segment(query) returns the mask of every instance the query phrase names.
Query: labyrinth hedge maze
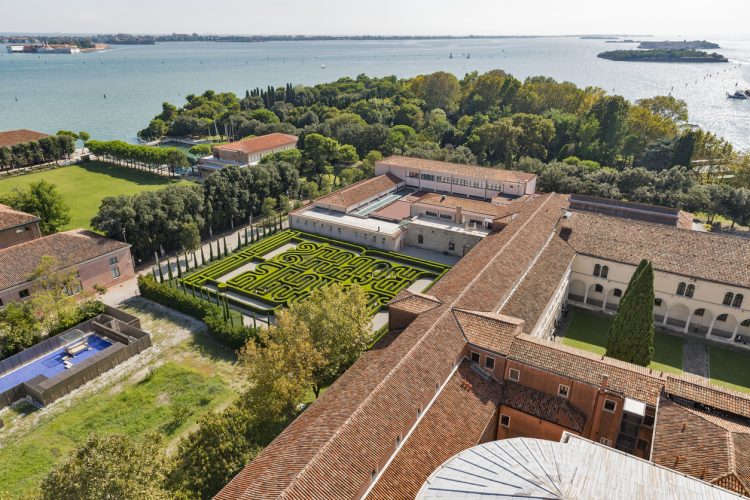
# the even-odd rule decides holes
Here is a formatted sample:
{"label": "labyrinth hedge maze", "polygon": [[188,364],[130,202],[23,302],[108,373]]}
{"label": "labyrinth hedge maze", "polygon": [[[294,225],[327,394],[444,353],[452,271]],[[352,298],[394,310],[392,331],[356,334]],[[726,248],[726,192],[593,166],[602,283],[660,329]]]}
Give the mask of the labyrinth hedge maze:
{"label": "labyrinth hedge maze", "polygon": [[[370,313],[374,314],[384,307],[398,293],[420,279],[435,281],[448,271],[448,266],[392,252],[377,250],[294,230],[286,230],[268,237],[204,268],[199,269],[181,279],[184,286],[203,296],[203,291],[225,293],[228,301],[244,308],[263,313],[268,312],[236,299],[229,292],[264,303],[271,309],[287,306],[308,296],[312,291],[332,283],[339,283],[346,287],[357,285],[363,288],[367,297]],[[221,277],[251,263],[255,264],[255,268],[232,277],[224,283],[218,281]],[[297,245],[267,260],[263,256],[287,244]]]}

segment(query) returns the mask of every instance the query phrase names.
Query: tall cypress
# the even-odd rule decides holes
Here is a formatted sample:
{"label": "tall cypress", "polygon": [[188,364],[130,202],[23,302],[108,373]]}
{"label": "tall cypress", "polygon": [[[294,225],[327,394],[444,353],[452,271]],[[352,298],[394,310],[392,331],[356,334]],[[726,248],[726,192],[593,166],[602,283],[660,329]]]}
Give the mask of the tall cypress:
{"label": "tall cypress", "polygon": [[225,257],[228,256],[228,249],[226,239],[226,237],[224,237],[223,240],[224,251],[224,255]]}
{"label": "tall cypress", "polygon": [[651,362],[654,348],[654,321],[653,310],[655,297],[653,284],[654,278],[653,268],[650,262],[646,260],[642,260],[632,277],[622,298],[608,334],[606,350],[607,356],[643,366],[647,366]]}

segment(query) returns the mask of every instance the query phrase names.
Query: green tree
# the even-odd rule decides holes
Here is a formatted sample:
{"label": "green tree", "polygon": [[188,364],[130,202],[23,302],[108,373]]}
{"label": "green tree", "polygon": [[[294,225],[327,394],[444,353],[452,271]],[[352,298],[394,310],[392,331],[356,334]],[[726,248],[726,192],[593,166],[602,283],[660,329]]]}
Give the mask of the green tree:
{"label": "green tree", "polygon": [[608,333],[606,351],[607,356],[643,366],[648,366],[652,358],[654,347],[654,318],[653,314],[654,300],[654,290],[653,285],[654,275],[651,263],[646,260],[642,260],[631,278],[627,288],[620,301],[618,309]]}
{"label": "green tree", "polygon": [[461,90],[459,81],[453,74],[441,71],[433,73],[429,75],[419,76],[413,79],[411,83],[411,87],[415,94],[425,102],[425,109],[429,111],[438,108],[442,109],[446,114],[454,114],[458,109],[461,96]]}
{"label": "green tree", "polygon": [[155,434],[147,435],[141,442],[124,435],[101,435],[93,434],[75,450],[68,460],[55,466],[42,481],[40,488],[42,500],[115,499],[167,499],[171,497],[164,487],[167,469],[161,438]]}
{"label": "green tree", "polygon": [[0,200],[3,203],[15,209],[35,215],[41,218],[40,227],[44,234],[49,234],[57,232],[61,226],[67,225],[70,221],[69,209],[65,203],[63,196],[58,192],[56,186],[44,180],[30,183],[28,190],[17,189]]}
{"label": "green tree", "polygon": [[688,120],[688,109],[686,101],[670,96],[656,96],[651,98],[641,99],[635,102],[638,105],[647,108],[653,113],[668,119],[676,123],[686,123]]}
{"label": "green tree", "polygon": [[179,243],[182,248],[186,250],[194,250],[198,249],[201,243],[200,230],[195,222],[187,222],[182,225],[179,235]]}
{"label": "green tree", "polygon": [[480,162],[495,165],[509,161],[518,150],[519,145],[518,141],[523,131],[520,127],[515,126],[510,118],[503,118],[493,123],[488,123],[477,127],[467,141],[466,144],[477,157]]}
{"label": "green tree", "polygon": [[548,153],[547,148],[555,137],[555,127],[554,122],[550,119],[537,115],[523,113],[519,113],[512,116],[513,125],[521,128],[521,132],[518,137],[519,153],[521,155],[541,159],[546,159]]}

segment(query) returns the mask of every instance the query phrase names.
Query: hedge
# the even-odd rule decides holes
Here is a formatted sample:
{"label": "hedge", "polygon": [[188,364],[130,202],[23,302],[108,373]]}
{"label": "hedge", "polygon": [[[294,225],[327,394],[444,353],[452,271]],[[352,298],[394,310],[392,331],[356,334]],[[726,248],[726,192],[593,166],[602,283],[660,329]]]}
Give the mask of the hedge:
{"label": "hedge", "polygon": [[138,285],[141,296],[205,322],[208,327],[209,334],[218,342],[232,349],[237,350],[244,346],[248,340],[257,338],[257,332],[255,328],[231,324],[226,321],[226,310],[220,306],[192,296],[173,286],[158,283],[151,275],[143,275],[138,277]]}

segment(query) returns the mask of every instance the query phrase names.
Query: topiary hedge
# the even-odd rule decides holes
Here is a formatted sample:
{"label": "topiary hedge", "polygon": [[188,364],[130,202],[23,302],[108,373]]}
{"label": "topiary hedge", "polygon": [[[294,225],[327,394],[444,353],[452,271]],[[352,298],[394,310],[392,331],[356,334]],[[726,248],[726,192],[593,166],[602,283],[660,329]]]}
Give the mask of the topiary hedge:
{"label": "topiary hedge", "polygon": [[241,325],[233,325],[226,321],[226,310],[220,306],[192,296],[179,289],[166,284],[159,284],[151,275],[143,275],[138,277],[138,285],[140,293],[143,297],[198,319],[206,323],[210,335],[220,343],[232,349],[237,350],[244,346],[248,340],[257,338],[257,329]]}

